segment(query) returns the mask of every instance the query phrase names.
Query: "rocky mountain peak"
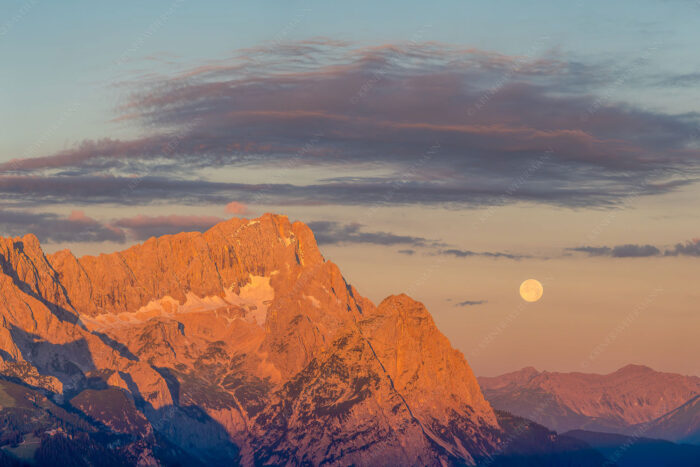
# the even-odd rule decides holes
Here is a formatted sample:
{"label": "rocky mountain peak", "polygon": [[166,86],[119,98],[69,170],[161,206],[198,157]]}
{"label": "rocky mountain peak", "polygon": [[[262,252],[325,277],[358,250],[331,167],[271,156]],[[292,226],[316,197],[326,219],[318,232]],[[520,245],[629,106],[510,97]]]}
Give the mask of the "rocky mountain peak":
{"label": "rocky mountain peak", "polygon": [[[267,214],[256,219],[229,219],[203,233],[191,232],[154,238],[117,253],[77,257],[67,250],[45,256],[35,236],[0,240],[1,275],[0,372],[55,395],[56,400],[76,402],[78,408],[114,427],[138,426],[141,433],[161,433],[175,445],[186,445],[193,428],[208,433],[206,452],[238,452],[244,464],[283,458],[320,462],[340,456],[352,463],[373,464],[389,451],[399,459],[418,459],[427,464],[443,462],[472,463],[496,449],[501,440],[499,423],[462,354],[451,347],[423,305],[405,295],[390,296],[377,307],[346,282],[337,266],[323,258],[310,227],[282,216]],[[129,407],[130,418],[123,423],[98,410],[105,400],[115,399],[115,407]],[[336,430],[327,443],[310,443],[313,423]],[[340,440],[362,435],[363,443],[335,444]],[[114,389],[128,395],[126,400],[113,394]],[[194,447],[189,452],[196,456],[203,454]]]}
{"label": "rocky mountain peak", "polygon": [[108,313],[115,314],[137,310],[154,300],[170,297],[181,303],[186,302],[189,293],[199,297],[223,296],[229,288],[238,289],[249,282],[251,276],[269,276],[274,272],[284,275],[305,267],[313,267],[324,262],[309,227],[301,223],[291,224],[285,216],[267,214],[257,219],[233,219],[220,223],[204,233],[192,232],[154,238],[121,252],[105,255],[77,258],[67,251],[58,252],[49,257],[76,308],[82,313],[92,316]]}

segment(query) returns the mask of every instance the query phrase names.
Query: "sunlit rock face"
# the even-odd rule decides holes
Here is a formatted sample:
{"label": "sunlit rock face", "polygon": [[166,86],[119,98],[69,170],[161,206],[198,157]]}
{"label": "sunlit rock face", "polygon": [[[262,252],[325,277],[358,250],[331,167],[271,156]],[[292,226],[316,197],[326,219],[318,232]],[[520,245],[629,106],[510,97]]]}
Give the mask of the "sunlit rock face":
{"label": "sunlit rock face", "polygon": [[0,372],[44,392],[60,404],[70,404],[104,429],[150,437],[155,445],[137,444],[131,449],[157,459],[157,443],[171,444],[207,464],[232,459],[243,464],[424,465],[471,464],[499,450],[504,436],[464,357],[442,336],[424,306],[406,296],[391,296],[377,307],[346,283],[337,266],[323,259],[310,228],[281,216],[267,215],[255,220],[231,219],[204,233],[185,233],[153,239],[118,253],[77,258],[68,250],[45,256],[35,236],[0,240]]}

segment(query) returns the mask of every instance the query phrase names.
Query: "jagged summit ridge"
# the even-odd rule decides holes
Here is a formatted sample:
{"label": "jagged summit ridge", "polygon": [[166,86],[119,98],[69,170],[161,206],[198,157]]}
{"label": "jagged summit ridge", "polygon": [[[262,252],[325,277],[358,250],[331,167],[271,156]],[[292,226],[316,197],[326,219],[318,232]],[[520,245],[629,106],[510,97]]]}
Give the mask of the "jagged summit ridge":
{"label": "jagged summit ridge", "polygon": [[297,266],[312,266],[324,262],[309,227],[299,222],[291,224],[286,217],[267,214],[256,220],[233,219],[220,223],[204,233],[192,232],[154,238],[121,252],[78,258],[65,249],[48,257],[80,312],[93,315],[137,310],[154,300],[169,296],[181,302],[185,301],[188,292],[200,297],[223,295],[227,288],[244,286],[251,276],[268,276],[273,272]]}

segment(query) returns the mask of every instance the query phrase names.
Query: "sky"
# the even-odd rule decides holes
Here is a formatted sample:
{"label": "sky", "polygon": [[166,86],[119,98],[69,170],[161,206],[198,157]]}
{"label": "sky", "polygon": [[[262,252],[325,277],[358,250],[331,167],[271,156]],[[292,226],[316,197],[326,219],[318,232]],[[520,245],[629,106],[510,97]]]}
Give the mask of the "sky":
{"label": "sky", "polygon": [[[697,61],[699,1],[551,2],[364,2],[343,4],[309,1],[238,2],[177,0],[142,2],[52,2],[28,0],[0,3],[0,235],[36,234],[48,252],[70,247],[77,255],[116,251],[155,235],[205,229],[226,218],[276,212],[311,225],[326,257],[338,264],[349,282],[377,303],[390,294],[405,292],[426,304],[437,324],[480,375],[494,375],[528,366],[551,371],[610,372],[631,362],[661,370],[700,375],[699,343],[700,200],[700,65]],[[525,304],[517,294],[521,281],[536,277],[545,285],[543,299]]]}

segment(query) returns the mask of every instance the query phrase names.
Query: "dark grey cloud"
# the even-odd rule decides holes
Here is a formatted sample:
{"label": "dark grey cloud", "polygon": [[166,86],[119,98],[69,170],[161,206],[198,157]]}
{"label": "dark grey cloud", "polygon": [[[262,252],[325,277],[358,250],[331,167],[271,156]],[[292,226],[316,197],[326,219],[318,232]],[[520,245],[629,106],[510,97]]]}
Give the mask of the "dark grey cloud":
{"label": "dark grey cloud", "polygon": [[173,203],[197,205],[204,204],[224,204],[233,198],[249,204],[304,205],[370,205],[377,206],[421,204],[463,207],[466,203],[472,206],[483,206],[520,201],[542,202],[577,207],[588,206],[592,203],[599,206],[613,206],[631,193],[642,195],[662,194],[693,182],[689,180],[641,185],[629,193],[617,188],[603,195],[599,190],[587,187],[575,188],[547,188],[536,183],[513,187],[511,181],[504,180],[502,184],[478,182],[460,185],[412,180],[379,179],[343,181],[298,185],[283,183],[261,183],[257,184],[216,182],[203,179],[159,176],[130,177],[126,176],[80,175],[0,175],[0,197],[7,206],[24,207],[52,204],[71,204],[80,205],[111,204],[129,206],[136,204]]}
{"label": "dark grey cloud", "polygon": [[[245,202],[271,201],[280,204],[305,204],[322,201],[331,204],[423,204],[488,205],[527,201],[568,206],[614,206],[628,196],[664,194],[694,181],[700,158],[691,140],[699,121],[697,115],[672,115],[638,108],[596,96],[600,85],[615,74],[597,65],[568,62],[555,57],[525,59],[435,44],[390,45],[358,49],[341,42],[317,40],[244,51],[235,61],[206,64],[175,76],[164,76],[138,84],[117,119],[142,126],[146,136],[129,140],[107,139],[80,143],[76,147],[43,157],[1,164],[0,197],[31,204],[61,200],[126,204],[167,200],[200,204],[235,196]],[[248,166],[286,168],[311,165],[333,171],[341,165],[346,177],[302,186],[211,183],[197,174],[198,169]],[[353,177],[352,169],[369,164],[383,168],[392,175],[381,178]],[[148,173],[126,197],[118,185],[127,173]],[[551,156],[532,170],[545,153]],[[24,197],[12,192],[12,186],[20,189]],[[100,182],[110,185],[101,193]],[[114,175],[101,180],[101,172]]]}
{"label": "dark grey cloud", "polygon": [[531,257],[527,255],[521,255],[504,252],[475,251],[467,250],[456,249],[452,248],[453,249],[444,249],[439,251],[439,254],[453,256],[460,258],[475,257],[484,257],[499,258],[512,259],[517,260]]}
{"label": "dark grey cloud", "polygon": [[368,232],[363,230],[364,226],[358,223],[344,224],[336,222],[326,221],[316,221],[307,223],[314,233],[318,243],[322,245],[335,244],[370,244],[387,246],[400,245],[409,245],[417,247],[433,246],[436,243],[424,238],[412,236],[402,235],[386,232]]}
{"label": "dark grey cloud", "polygon": [[458,307],[475,306],[487,303],[489,302],[486,300],[480,300],[474,301],[470,300],[466,300],[455,304],[454,306]]}
{"label": "dark grey cloud", "polygon": [[700,71],[695,73],[689,73],[677,75],[666,76],[661,78],[657,83],[659,86],[666,87],[697,87],[700,83]]}
{"label": "dark grey cloud", "polygon": [[154,236],[206,230],[225,219],[211,216],[138,216],[130,218],[114,219],[106,222],[97,220],[86,215],[81,211],[72,211],[68,216],[61,216],[57,214],[10,210],[0,210],[0,235],[20,237],[30,233],[36,235],[42,243],[50,244],[55,243],[108,242],[125,243],[129,241],[142,241]]}
{"label": "dark grey cloud", "polygon": [[700,256],[700,239],[694,239],[684,243],[677,243],[673,248],[665,249],[652,245],[625,244],[611,247],[605,246],[600,246],[596,247],[590,246],[567,248],[566,251],[586,253],[590,256],[604,256],[618,258],[633,258],[663,256]]}
{"label": "dark grey cloud", "polygon": [[377,231],[365,231],[365,226],[358,223],[345,224],[332,221],[313,221],[308,223],[315,235],[317,242],[321,245],[368,244],[387,246],[406,245],[411,247],[398,250],[398,253],[410,256],[416,254],[419,249],[431,254],[455,256],[459,258],[472,257],[480,257],[501,258],[517,260],[530,257],[526,255],[520,255],[502,252],[492,252],[486,251],[480,252],[450,248],[445,243],[420,237]]}
{"label": "dark grey cloud", "polygon": [[635,257],[646,257],[659,255],[661,252],[658,248],[652,245],[644,245],[626,244],[613,247],[611,252],[611,256],[620,258]]}
{"label": "dark grey cloud", "polygon": [[600,247],[584,246],[580,247],[568,248],[565,250],[569,251],[580,252],[589,254],[591,256],[609,256],[613,250],[609,247]]}
{"label": "dark grey cloud", "polygon": [[672,249],[666,250],[664,254],[668,256],[691,256],[700,257],[700,238],[696,238],[692,240],[684,243],[679,243],[675,245]]}
{"label": "dark grey cloud", "polygon": [[68,216],[61,216],[51,213],[43,213],[21,212],[10,210],[0,210],[0,234],[11,236],[23,236],[29,233],[36,235],[40,241],[48,243],[73,242],[101,242],[108,241],[121,243],[126,240],[126,233],[120,228],[104,224],[87,216],[79,211],[74,211]]}
{"label": "dark grey cloud", "polygon": [[661,250],[653,245],[624,244],[612,247],[603,246],[599,247],[585,246],[582,247],[568,248],[567,251],[581,252],[589,255],[590,256],[606,256],[618,258],[631,258],[656,256],[661,255]]}

